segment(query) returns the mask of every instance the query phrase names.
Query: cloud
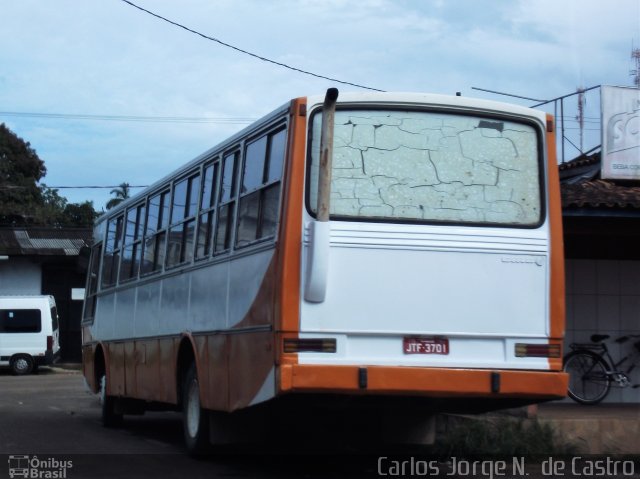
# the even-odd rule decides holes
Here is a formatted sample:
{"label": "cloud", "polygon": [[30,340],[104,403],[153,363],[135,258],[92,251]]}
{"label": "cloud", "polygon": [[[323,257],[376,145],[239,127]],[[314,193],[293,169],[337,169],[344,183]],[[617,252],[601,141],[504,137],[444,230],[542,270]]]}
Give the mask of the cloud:
{"label": "cloud", "polygon": [[[232,0],[206,1],[136,0],[142,6],[196,30],[255,53],[320,74],[382,89],[488,96],[470,89],[476,86],[546,99],[565,94],[581,84],[628,83],[629,51],[632,36],[640,43],[638,1],[620,0],[614,3],[540,0],[517,1],[485,0],[479,9],[478,1],[344,0]],[[0,103],[4,111],[22,111],[154,116],[260,117],[294,97],[320,93],[334,82],[302,75],[239,53],[168,24],[115,0],[108,2],[22,0],[1,3],[0,43],[12,46],[0,50]],[[36,148],[48,167],[47,184],[150,183],[240,129],[242,125],[90,122],[13,118],[0,118]],[[88,196],[89,191],[63,191],[76,202]],[[99,204],[108,200],[108,190],[91,196]],[[340,84],[341,91],[357,90]]]}

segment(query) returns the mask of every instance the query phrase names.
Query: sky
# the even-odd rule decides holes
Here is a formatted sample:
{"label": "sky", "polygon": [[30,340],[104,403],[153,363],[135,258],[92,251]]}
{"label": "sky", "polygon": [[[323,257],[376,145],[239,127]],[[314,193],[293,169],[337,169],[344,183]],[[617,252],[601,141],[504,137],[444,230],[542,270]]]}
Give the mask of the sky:
{"label": "sky", "polygon": [[[359,91],[363,89],[303,74],[252,57],[155,18],[121,0],[0,0],[0,121],[31,145],[48,168],[42,183],[53,186],[149,185],[294,97],[318,94],[335,85],[342,91]],[[135,4],[202,34],[266,58],[331,78],[388,91],[411,91],[468,96],[531,105],[537,103],[471,89],[475,87],[538,99],[551,99],[574,92],[578,88],[603,84],[631,86],[631,49],[640,47],[640,0],[385,0],[132,0]],[[95,209],[101,210],[112,195],[109,189],[59,189],[69,202],[93,201]],[[600,103],[596,91],[587,95],[587,128],[594,129]],[[24,113],[63,114],[62,118],[28,116]],[[132,121],[132,117],[157,118],[153,121]],[[84,114],[102,118],[81,119]],[[576,105],[567,101],[567,112]]]}

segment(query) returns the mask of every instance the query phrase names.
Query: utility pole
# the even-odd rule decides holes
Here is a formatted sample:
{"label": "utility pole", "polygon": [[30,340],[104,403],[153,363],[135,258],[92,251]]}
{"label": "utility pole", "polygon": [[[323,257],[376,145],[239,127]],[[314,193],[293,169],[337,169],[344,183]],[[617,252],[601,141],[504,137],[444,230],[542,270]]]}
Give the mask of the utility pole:
{"label": "utility pole", "polygon": [[576,118],[579,124],[580,140],[580,153],[582,154],[584,150],[583,145],[584,147],[584,121],[585,91],[583,87],[578,87],[576,91],[577,91],[578,95],[578,114]]}
{"label": "utility pole", "polygon": [[633,83],[636,88],[640,88],[640,48],[634,49],[632,45],[631,59],[635,62],[635,69],[631,70],[630,74],[633,78]]}

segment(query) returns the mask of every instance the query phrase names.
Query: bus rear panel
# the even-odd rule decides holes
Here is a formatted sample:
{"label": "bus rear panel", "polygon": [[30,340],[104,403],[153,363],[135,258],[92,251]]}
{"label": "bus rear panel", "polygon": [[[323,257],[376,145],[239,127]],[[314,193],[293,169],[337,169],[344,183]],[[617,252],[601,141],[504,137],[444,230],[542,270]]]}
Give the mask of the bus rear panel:
{"label": "bus rear panel", "polygon": [[[382,394],[445,398],[482,398],[487,409],[565,397],[567,382],[560,365],[563,322],[562,244],[558,227],[559,208],[554,156],[545,114],[515,107],[498,110],[492,103],[461,99],[456,106],[444,98],[424,95],[377,97],[369,102],[364,95],[342,97],[336,112],[331,189],[331,221],[319,235],[316,211],[322,108],[319,99],[309,99],[304,201],[300,235],[299,317],[282,330],[281,392],[335,392],[343,394]],[[315,281],[325,290],[321,300],[309,293],[309,283]]]}

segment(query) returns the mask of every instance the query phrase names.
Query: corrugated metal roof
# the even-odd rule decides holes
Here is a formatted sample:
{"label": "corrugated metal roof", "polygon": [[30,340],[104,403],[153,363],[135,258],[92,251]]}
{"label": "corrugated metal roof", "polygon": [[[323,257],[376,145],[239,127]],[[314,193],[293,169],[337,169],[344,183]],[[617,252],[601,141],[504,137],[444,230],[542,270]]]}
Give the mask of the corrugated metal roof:
{"label": "corrugated metal roof", "polygon": [[92,229],[66,229],[44,228],[0,228],[0,254],[7,255],[36,255],[73,256],[78,255],[80,248],[91,243]]}

